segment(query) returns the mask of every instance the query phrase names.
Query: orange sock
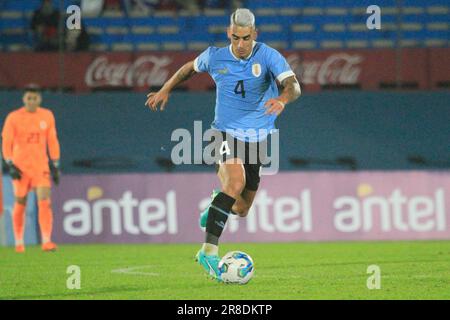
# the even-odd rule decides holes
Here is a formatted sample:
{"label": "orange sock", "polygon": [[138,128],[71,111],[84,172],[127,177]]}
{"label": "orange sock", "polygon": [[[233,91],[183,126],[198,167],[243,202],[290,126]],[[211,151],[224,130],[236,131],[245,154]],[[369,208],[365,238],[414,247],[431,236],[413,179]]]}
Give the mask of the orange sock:
{"label": "orange sock", "polygon": [[39,223],[41,232],[42,240],[43,244],[51,241],[51,237],[53,221],[53,216],[50,199],[46,199],[44,200],[39,200],[38,202],[39,218]]}
{"label": "orange sock", "polygon": [[15,202],[13,209],[13,228],[16,244],[23,244],[24,238],[25,215],[25,210],[26,206],[22,204]]}

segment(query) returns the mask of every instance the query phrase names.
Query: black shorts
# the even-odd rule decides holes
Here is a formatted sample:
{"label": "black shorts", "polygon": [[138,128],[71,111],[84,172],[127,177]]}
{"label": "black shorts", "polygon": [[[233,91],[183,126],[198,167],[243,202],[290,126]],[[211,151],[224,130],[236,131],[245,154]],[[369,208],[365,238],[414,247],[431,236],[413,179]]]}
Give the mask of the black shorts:
{"label": "black shorts", "polygon": [[263,142],[246,142],[239,140],[224,132],[218,131],[216,136],[220,139],[213,139],[215,144],[214,148],[216,153],[216,172],[218,172],[221,163],[225,162],[226,160],[239,158],[243,163],[246,181],[245,188],[251,191],[255,191],[258,189],[260,181],[260,172],[262,164],[262,161],[267,153],[266,152],[267,143]]}

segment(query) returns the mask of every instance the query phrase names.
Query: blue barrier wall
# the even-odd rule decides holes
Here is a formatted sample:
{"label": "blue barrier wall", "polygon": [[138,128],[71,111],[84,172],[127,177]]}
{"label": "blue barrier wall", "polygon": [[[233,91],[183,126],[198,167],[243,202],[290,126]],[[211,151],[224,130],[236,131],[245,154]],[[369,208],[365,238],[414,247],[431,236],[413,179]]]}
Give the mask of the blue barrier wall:
{"label": "blue barrier wall", "polygon": [[[14,198],[10,176],[3,176],[3,201],[4,209],[3,216],[0,217],[3,221],[2,222],[3,230],[0,230],[0,237],[6,240],[4,244],[11,246],[15,244],[12,225],[12,213],[14,202]],[[38,229],[39,231],[38,222],[36,196],[33,192],[29,194],[27,201],[25,224],[24,240],[27,245],[37,244],[39,241]]]}
{"label": "blue barrier wall", "polygon": [[[378,92],[336,91],[317,94],[305,94],[296,102],[288,106],[277,122],[281,138],[281,170],[300,169],[289,162],[290,157],[306,157],[328,160],[343,156],[354,157],[360,169],[421,169],[420,165],[408,162],[407,156],[418,154],[433,162],[450,161],[450,92]],[[65,173],[92,173],[116,171],[130,172],[163,171],[155,162],[155,157],[170,157],[171,147],[176,144],[170,141],[171,132],[178,127],[192,130],[194,120],[203,120],[203,129],[210,125],[214,115],[215,92],[194,93],[174,92],[165,112],[154,113],[144,106],[145,94],[131,93],[95,93],[83,95],[44,93],[44,105],[54,110],[62,149],[62,163]],[[125,156],[133,163],[127,168],[92,169],[74,166],[74,161],[97,157],[112,159]],[[0,92],[0,123],[2,127],[6,114],[21,104],[21,92]],[[212,170],[202,165],[184,165],[175,167],[174,172]],[[342,167],[315,162],[303,169],[342,169]]]}

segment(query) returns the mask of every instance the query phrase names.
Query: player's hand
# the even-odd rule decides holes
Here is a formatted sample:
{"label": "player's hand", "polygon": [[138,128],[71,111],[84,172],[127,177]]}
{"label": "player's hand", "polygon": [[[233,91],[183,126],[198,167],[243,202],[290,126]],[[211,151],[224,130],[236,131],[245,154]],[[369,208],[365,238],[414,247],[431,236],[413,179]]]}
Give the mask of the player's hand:
{"label": "player's hand", "polygon": [[49,166],[51,175],[53,182],[57,185],[59,184],[61,172],[59,166],[59,161],[50,161]]}
{"label": "player's hand", "polygon": [[265,104],[266,110],[265,114],[276,114],[278,117],[284,109],[285,107],[284,103],[279,100],[271,98]]}
{"label": "player's hand", "polygon": [[161,104],[160,106],[160,110],[163,111],[168,101],[169,97],[169,92],[165,90],[161,89],[160,91],[156,92],[152,92],[147,95],[147,100],[145,104],[146,105],[153,111],[157,111],[158,109],[158,105]]}
{"label": "player's hand", "polygon": [[20,180],[22,176],[22,173],[20,169],[14,165],[12,161],[10,160],[9,160],[6,162],[8,166],[9,172],[10,175],[13,180]]}

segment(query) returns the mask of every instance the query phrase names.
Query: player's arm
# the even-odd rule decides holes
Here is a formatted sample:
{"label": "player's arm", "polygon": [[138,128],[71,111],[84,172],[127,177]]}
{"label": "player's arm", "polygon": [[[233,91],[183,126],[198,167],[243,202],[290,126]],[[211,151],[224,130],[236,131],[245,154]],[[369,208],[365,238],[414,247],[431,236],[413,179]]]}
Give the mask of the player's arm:
{"label": "player's arm", "polygon": [[194,61],[189,61],[180,68],[163,86],[158,92],[152,92],[147,95],[147,100],[145,104],[149,106],[153,111],[157,111],[158,106],[161,102],[160,110],[163,111],[167,103],[169,96],[169,94],[172,90],[174,88],[194,75],[196,72],[194,68]]}
{"label": "player's arm", "polygon": [[2,133],[2,153],[6,163],[8,165],[8,169],[10,176],[14,179],[21,179],[22,172],[19,168],[15,166],[12,160],[13,153],[14,137],[15,139],[14,121],[11,115],[8,115],[5,122]]}
{"label": "player's arm", "polygon": [[50,123],[49,128],[47,132],[47,139],[49,155],[51,160],[49,164],[51,174],[53,181],[57,184],[59,183],[60,173],[60,144],[57,135],[55,120],[53,114],[51,114],[50,119]]}
{"label": "player's arm", "polygon": [[8,161],[12,159],[14,136],[14,129],[13,122],[11,118],[11,115],[8,115],[5,121],[5,123],[2,132],[2,153],[5,160],[6,161]]}
{"label": "player's arm", "polygon": [[278,98],[273,99],[269,99],[265,104],[267,109],[265,114],[275,114],[278,116],[284,109],[287,104],[292,102],[299,98],[301,94],[301,89],[299,84],[295,76],[289,76],[281,82],[282,91]]}
{"label": "player's arm", "polygon": [[281,85],[283,89],[282,90],[281,94],[278,98],[278,100],[285,104],[285,105],[294,101],[299,98],[301,94],[301,90],[300,85],[297,80],[295,76],[290,76],[282,81]]}

